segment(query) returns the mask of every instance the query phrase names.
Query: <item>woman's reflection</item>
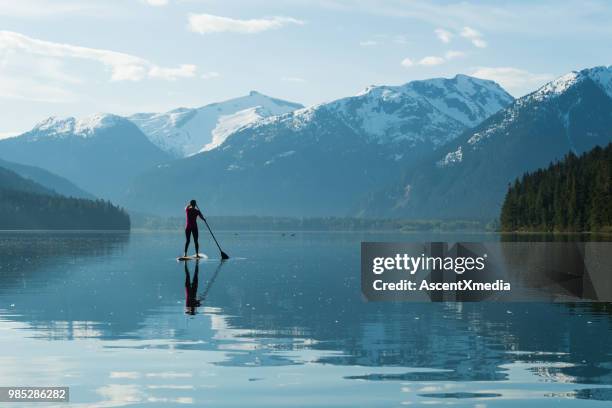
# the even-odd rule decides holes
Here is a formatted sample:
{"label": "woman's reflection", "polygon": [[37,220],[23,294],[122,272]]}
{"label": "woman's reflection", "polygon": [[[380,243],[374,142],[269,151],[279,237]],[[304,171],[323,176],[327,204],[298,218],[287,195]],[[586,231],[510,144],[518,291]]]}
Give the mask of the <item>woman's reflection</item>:
{"label": "woman's reflection", "polygon": [[195,315],[197,312],[197,307],[199,307],[201,303],[197,296],[198,286],[199,263],[196,259],[195,270],[193,280],[191,279],[190,272],[188,266],[188,262],[184,262],[185,278],[185,294],[186,298],[185,303],[185,313],[191,315]]}

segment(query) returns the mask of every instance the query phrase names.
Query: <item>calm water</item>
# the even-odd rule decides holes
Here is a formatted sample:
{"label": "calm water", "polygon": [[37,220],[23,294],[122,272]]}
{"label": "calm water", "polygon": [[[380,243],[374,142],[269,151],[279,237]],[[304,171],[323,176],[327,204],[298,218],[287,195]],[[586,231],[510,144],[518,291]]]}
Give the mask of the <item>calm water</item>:
{"label": "calm water", "polygon": [[[0,233],[0,385],[43,385],[71,386],[71,407],[172,406],[309,406],[332,407],[430,405],[479,407],[612,406],[612,313],[609,305],[567,304],[460,304],[366,303],[361,298],[359,276],[359,243],[363,240],[495,240],[493,236],[359,234],[355,233],[298,233],[294,236],[277,233],[219,233],[219,239],[233,258],[221,266],[216,258],[199,263],[197,292],[201,302],[194,315],[186,314],[186,276],[192,289],[196,263],[176,263],[182,243],[182,233],[4,233]],[[207,239],[203,251],[214,257],[219,256]]]}

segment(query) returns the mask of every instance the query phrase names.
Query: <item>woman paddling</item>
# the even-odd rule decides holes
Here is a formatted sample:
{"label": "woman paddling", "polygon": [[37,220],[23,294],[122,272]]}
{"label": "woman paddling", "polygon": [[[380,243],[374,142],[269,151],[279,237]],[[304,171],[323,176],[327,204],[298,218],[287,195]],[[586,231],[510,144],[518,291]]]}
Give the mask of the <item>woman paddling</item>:
{"label": "woman paddling", "polygon": [[186,218],[185,235],[186,239],[184,251],[184,257],[187,257],[187,253],[190,242],[190,238],[193,234],[194,244],[195,244],[196,258],[200,258],[199,252],[198,231],[197,218],[199,217],[205,221],[205,220],[197,205],[196,200],[191,200],[189,204],[185,209],[186,213]]}

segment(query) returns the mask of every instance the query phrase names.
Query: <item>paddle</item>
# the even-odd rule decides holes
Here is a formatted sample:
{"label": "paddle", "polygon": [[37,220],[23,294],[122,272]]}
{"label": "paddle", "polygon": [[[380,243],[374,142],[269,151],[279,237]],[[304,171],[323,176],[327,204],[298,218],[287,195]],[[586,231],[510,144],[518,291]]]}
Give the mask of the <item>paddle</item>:
{"label": "paddle", "polygon": [[210,233],[220,252],[221,258],[222,260],[226,260],[230,258],[229,257],[221,248],[212,231],[205,218],[204,221],[204,222],[208,229]]}
{"label": "paddle", "polygon": [[219,263],[215,271],[210,280],[206,286],[204,291],[202,295],[198,298],[203,303],[206,299],[210,290],[212,287],[221,269],[224,264],[223,263]]}

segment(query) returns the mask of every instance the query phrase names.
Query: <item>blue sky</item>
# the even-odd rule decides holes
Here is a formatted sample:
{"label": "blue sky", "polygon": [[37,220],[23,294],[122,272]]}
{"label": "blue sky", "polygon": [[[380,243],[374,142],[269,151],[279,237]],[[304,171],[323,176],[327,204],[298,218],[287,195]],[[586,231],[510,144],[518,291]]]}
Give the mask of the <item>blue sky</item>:
{"label": "blue sky", "polygon": [[0,136],[25,131],[47,116],[80,116],[98,112],[125,114],[147,111],[164,111],[182,106],[193,107],[242,95],[252,90],[309,105],[357,93],[370,84],[400,84],[416,79],[465,74],[496,80],[515,96],[521,96],[557,76],[572,70],[612,63],[612,3],[603,1],[449,1],[393,0],[133,0],[80,1],[0,0],[0,108],[3,113],[0,125]]}

